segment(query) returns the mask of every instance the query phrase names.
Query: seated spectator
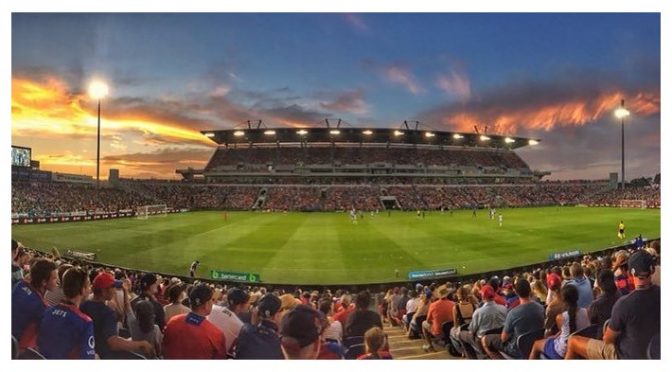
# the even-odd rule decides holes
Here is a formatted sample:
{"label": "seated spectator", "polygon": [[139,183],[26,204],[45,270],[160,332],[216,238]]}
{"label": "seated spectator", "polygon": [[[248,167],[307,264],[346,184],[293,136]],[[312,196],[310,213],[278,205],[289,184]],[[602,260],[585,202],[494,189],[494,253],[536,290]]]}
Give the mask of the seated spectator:
{"label": "seated spectator", "polygon": [[250,324],[245,324],[241,330],[238,338],[235,355],[235,359],[284,359],[280,343],[280,336],[278,332],[278,326],[281,314],[280,315],[281,302],[279,298],[272,293],[268,293],[261,298],[256,309],[256,316],[260,319],[256,325]]}
{"label": "seated spectator", "polygon": [[48,259],[37,259],[31,266],[28,280],[23,279],[14,286],[11,297],[12,327],[11,331],[13,336],[18,340],[20,349],[36,346],[39,327],[43,316],[44,316],[47,305],[44,299],[44,295],[47,290],[54,290],[57,285],[57,272],[55,263]]}
{"label": "seated spectator", "polygon": [[484,285],[481,290],[480,294],[483,301],[483,305],[475,311],[469,324],[469,328],[468,332],[462,331],[459,335],[459,340],[462,344],[468,357],[471,359],[476,359],[475,351],[482,351],[480,340],[485,334],[488,331],[500,328],[504,325],[507,314],[507,310],[505,306],[497,304],[494,300],[495,298],[495,290],[489,285]]}
{"label": "seated spectator", "polygon": [[[155,355],[159,356],[162,355],[161,344],[162,346],[163,335],[154,319],[156,315],[152,303],[148,301],[141,301],[136,304],[136,314],[130,311],[129,324],[131,339],[134,341],[145,341],[150,343],[154,349]],[[139,352],[148,358],[153,358],[152,354],[148,354],[143,351]]]}
{"label": "seated spectator", "polygon": [[506,298],[502,295],[500,286],[500,282],[499,277],[496,276],[492,277],[488,283],[493,289],[495,292],[495,296],[494,300],[497,304],[506,306]]}
{"label": "seated spectator", "polygon": [[651,278],[652,284],[660,286],[660,279],[661,281],[660,275],[661,271],[660,262],[660,245],[658,240],[652,243],[652,247],[646,248],[646,251],[653,256],[656,262],[655,265],[655,269],[654,273]]}
{"label": "seated spectator", "polygon": [[507,315],[502,333],[499,335],[485,335],[482,339],[482,344],[483,348],[491,359],[496,359],[500,358],[499,352],[502,351],[509,355],[519,359],[527,356],[522,356],[517,348],[516,342],[517,336],[543,328],[544,322],[544,313],[543,306],[530,300],[531,289],[528,281],[524,279],[519,279],[515,284],[515,289],[516,293],[520,299],[520,305],[510,311]]}
{"label": "seated spectator", "polygon": [[334,320],[339,321],[343,325],[345,325],[350,314],[355,311],[355,306],[352,302],[352,296],[349,294],[342,294],[340,304],[340,309],[335,310]]}
{"label": "seated spectator", "polygon": [[149,300],[154,306],[156,315],[155,320],[160,329],[163,331],[166,325],[166,319],[163,305],[158,300],[156,296],[158,292],[158,277],[152,273],[147,273],[142,276],[140,283],[141,294],[130,302],[134,310],[136,303],[143,300]]}
{"label": "seated spectator", "polygon": [[[406,311],[402,318],[402,324],[405,331],[408,331],[409,325],[412,319],[412,317],[417,310],[419,306],[420,299],[417,294],[416,290],[411,290],[408,292],[409,298],[406,304]],[[412,316],[409,319],[409,313]]]}
{"label": "seated spectator", "polygon": [[628,272],[628,266],[627,266],[629,254],[627,250],[622,250],[617,252],[614,256],[614,260],[612,268],[614,275],[616,285],[621,296],[622,295],[626,295],[632,291],[635,287],[634,282],[632,276]]}
{"label": "seated spectator", "polygon": [[16,240],[12,239],[11,242],[12,247],[11,248],[11,259],[12,263],[11,268],[11,284],[12,290],[16,284],[24,278],[24,274],[22,268],[17,264],[16,260],[20,250],[19,244]]}
{"label": "seated spectator", "polygon": [[394,359],[386,349],[388,348],[387,341],[387,336],[380,327],[373,327],[364,334],[365,354],[358,356],[357,360],[388,359]]}
{"label": "seated spectator", "polygon": [[454,323],[450,336],[452,342],[456,349],[464,354],[464,351],[459,340],[461,332],[467,332],[466,328],[470,323],[477,308],[470,300],[470,286],[464,285],[457,290],[457,302],[453,308],[452,315]]}
{"label": "seated spectator", "polygon": [[165,323],[167,324],[173,316],[190,313],[190,309],[182,303],[187,297],[186,292],[186,285],[181,283],[177,283],[170,286],[166,289],[168,299],[170,303],[164,306],[163,308],[165,316]]}
{"label": "seated spectator", "polygon": [[583,268],[580,263],[574,262],[570,267],[571,280],[568,281],[567,284],[576,286],[579,294],[579,299],[578,303],[579,307],[588,309],[593,300],[593,296],[592,287],[589,280],[585,277]]}
{"label": "seated spectator", "polygon": [[343,327],[341,323],[333,318],[332,304],[332,300],[329,298],[323,298],[318,304],[319,311],[323,313],[327,320],[328,324],[327,328],[324,331],[324,340],[332,340],[338,343],[341,343],[343,338]]}
{"label": "seated spectator", "polygon": [[363,336],[367,330],[375,326],[383,327],[380,315],[376,311],[369,310],[371,299],[370,295],[368,291],[362,291],[358,293],[355,301],[356,305],[355,311],[350,314],[347,320],[344,336],[345,337]]}
{"label": "seated spectator", "polygon": [[123,283],[117,280],[109,273],[102,271],[95,277],[93,284],[93,299],[83,302],[80,306],[80,310],[87,315],[93,320],[96,352],[101,359],[117,359],[116,352],[127,351],[137,352],[151,357],[155,357],[155,351],[152,345],[146,341],[130,341],[118,336],[116,317],[114,310],[106,305],[106,301],[111,300],[115,295],[114,287],[121,287]]}
{"label": "seated spectator", "polygon": [[443,338],[444,336],[442,326],[444,322],[453,322],[453,309],[456,304],[448,299],[449,291],[446,286],[442,286],[437,289],[438,295],[438,299],[430,304],[427,315],[427,319],[422,324],[423,337],[426,343],[423,347],[423,350],[428,351],[435,351],[433,344],[432,338]]}
{"label": "seated spectator", "polygon": [[615,284],[613,272],[608,269],[603,269],[598,274],[597,281],[597,285],[601,293],[591,304],[588,309],[589,320],[591,324],[596,324],[603,325],[611,316],[612,310],[614,305],[620,296],[619,292]]}
{"label": "seated spectator", "polygon": [[78,266],[70,269],[64,274],[62,286],[65,297],[60,304],[47,308],[43,317],[37,342],[39,351],[46,359],[95,359],[95,341],[93,320],[87,315],[80,311],[79,307],[81,300],[89,295],[90,282],[86,271]]}
{"label": "seated spectator", "polygon": [[418,308],[416,311],[409,324],[409,328],[408,333],[409,338],[418,338],[422,333],[422,324],[426,318],[432,298],[432,292],[430,291],[427,292],[423,290],[418,303]]}
{"label": "seated spectator", "polygon": [[[534,280],[531,284],[533,297],[536,297],[541,304],[545,304],[546,299],[548,295],[548,291],[541,278],[539,278]],[[539,272],[537,272],[536,275],[539,275]]]}
{"label": "seated spectator", "polygon": [[561,295],[566,309],[563,313],[556,316],[557,327],[561,332],[552,337],[535,341],[529,357],[531,359],[537,359],[542,352],[551,359],[563,359],[567,348],[567,340],[570,334],[578,330],[589,326],[590,324],[586,308],[579,308],[577,304],[578,298],[578,291],[576,287],[572,285],[566,285],[562,288]]}
{"label": "seated spectator", "polygon": [[558,332],[555,320],[557,316],[565,311],[565,306],[560,293],[561,293],[562,279],[555,273],[550,273],[547,277],[547,281],[548,291],[552,299],[550,303],[548,303],[545,312],[545,320],[544,324],[545,334],[545,338]]}
{"label": "seated spectator", "polygon": [[313,309],[311,305],[302,305],[297,306],[293,309],[286,313],[282,320],[281,331],[281,346],[285,359],[316,359],[320,353],[321,337],[322,332],[327,325],[326,317],[321,313]]}
{"label": "seated spectator", "polygon": [[647,359],[647,346],[654,335],[661,332],[660,315],[661,306],[660,299],[660,287],[651,284],[651,276],[655,270],[653,258],[647,252],[640,250],[631,255],[628,260],[628,267],[633,275],[636,287],[634,291],[618,299],[613,308],[610,320],[602,340],[591,339],[586,337],[576,336],[570,337],[565,359],[572,359],[578,357],[590,359]]}
{"label": "seated spectator", "polygon": [[58,277],[57,287],[52,290],[47,290],[44,297],[48,305],[49,306],[53,306],[60,303],[64,296],[62,289],[63,275],[68,269],[73,267],[73,265],[67,264],[61,264],[57,269],[57,279]]}
{"label": "seated spectator", "polygon": [[234,287],[228,290],[227,295],[227,307],[218,305],[214,305],[212,311],[208,316],[207,319],[224,333],[226,340],[226,349],[228,353],[232,352],[231,348],[238,337],[241,330],[245,323],[239,318],[238,314],[248,313],[250,306],[250,294],[239,288]]}
{"label": "seated spectator", "polygon": [[198,284],[191,291],[189,298],[192,311],[187,314],[175,315],[166,326],[162,347],[165,359],[225,359],[227,355],[225,337],[221,331],[206,319],[212,310],[213,304],[213,289],[206,284]]}

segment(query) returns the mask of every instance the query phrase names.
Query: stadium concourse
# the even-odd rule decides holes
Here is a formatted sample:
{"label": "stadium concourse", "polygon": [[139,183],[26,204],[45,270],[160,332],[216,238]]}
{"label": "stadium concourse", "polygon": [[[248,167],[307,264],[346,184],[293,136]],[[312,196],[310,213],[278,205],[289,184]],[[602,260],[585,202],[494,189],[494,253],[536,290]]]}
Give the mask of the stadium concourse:
{"label": "stadium concourse", "polygon": [[[404,283],[333,287],[279,286],[200,280],[99,264],[86,255],[61,255],[57,247],[46,253],[12,240],[12,357],[22,359],[147,359],[388,359],[515,358],[660,359],[660,240],[645,241],[637,240],[614,249],[553,261],[518,270]],[[392,209],[418,211],[568,205],[602,206],[660,208],[660,192],[657,184],[631,185],[620,191],[612,181],[541,181],[549,172],[533,171],[513,150],[540,142],[536,139],[421,130],[407,126],[399,130],[335,127],[302,129],[249,127],[243,129],[202,132],[219,146],[204,169],[181,169],[182,181],[112,179],[99,189],[90,183],[56,182],[49,172],[12,166],[12,224],[26,224],[85,220],[133,215],[153,204],[170,210],[383,211]]]}

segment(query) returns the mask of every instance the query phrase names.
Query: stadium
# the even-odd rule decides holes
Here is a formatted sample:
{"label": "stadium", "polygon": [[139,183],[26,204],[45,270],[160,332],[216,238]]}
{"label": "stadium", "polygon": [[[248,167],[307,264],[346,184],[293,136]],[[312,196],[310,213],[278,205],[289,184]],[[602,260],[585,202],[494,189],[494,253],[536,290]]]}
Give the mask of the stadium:
{"label": "stadium", "polygon": [[[427,130],[405,123],[397,129],[332,127],[327,119],[325,127],[299,128],[266,128],[260,123],[235,129],[201,132],[218,145],[204,169],[176,169],[182,181],[123,179],[112,169],[108,181],[97,188],[92,178],[41,171],[38,164],[30,164],[30,149],[15,148],[12,190],[12,236],[34,254],[125,272],[138,280],[142,272],[160,273],[163,277],[186,282],[203,281],[214,284],[220,291],[237,286],[247,287],[254,294],[262,288],[296,294],[301,299],[301,293],[360,291],[393,291],[376,301],[395,303],[398,289],[418,285],[436,289],[441,282],[453,287],[493,277],[507,278],[530,275],[531,282],[540,281],[543,271],[580,260],[595,276],[600,259],[643,243],[651,247],[660,237],[660,190],[653,185],[620,189],[614,180],[548,182],[541,179],[550,173],[532,170],[514,150],[538,144],[540,139]],[[403,324],[401,311],[381,310],[391,323]],[[615,232],[619,221],[627,221],[627,234],[622,238]],[[199,261],[193,277],[186,276],[192,261]],[[433,357],[450,357],[446,350]]]}

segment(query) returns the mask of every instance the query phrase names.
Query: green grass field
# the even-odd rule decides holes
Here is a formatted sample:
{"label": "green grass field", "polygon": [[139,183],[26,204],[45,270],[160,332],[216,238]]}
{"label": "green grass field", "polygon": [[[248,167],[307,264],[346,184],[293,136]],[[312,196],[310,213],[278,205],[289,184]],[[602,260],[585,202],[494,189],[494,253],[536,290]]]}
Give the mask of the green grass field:
{"label": "green grass field", "polygon": [[[500,228],[482,209],[474,219],[469,211],[456,211],[453,215],[431,212],[423,219],[416,217],[415,213],[393,212],[389,218],[385,211],[373,217],[368,214],[354,225],[346,213],[276,213],[228,212],[228,220],[224,221],[223,212],[193,212],[139,220],[134,218],[89,222],[12,226],[12,236],[26,246],[47,251],[54,245],[63,252],[70,249],[97,253],[100,262],[146,270],[185,275],[192,260],[201,260],[198,275],[207,278],[211,269],[260,274],[262,282],[290,284],[361,284],[405,280],[409,271],[457,268],[459,274],[475,273],[546,261],[550,254],[574,250],[593,251],[620,244],[616,229],[619,220],[624,219],[629,240],[640,232],[647,238],[660,237],[660,210],[648,210],[612,208],[551,207],[501,210],[505,224]],[[399,278],[395,278],[395,269],[399,269]]]}

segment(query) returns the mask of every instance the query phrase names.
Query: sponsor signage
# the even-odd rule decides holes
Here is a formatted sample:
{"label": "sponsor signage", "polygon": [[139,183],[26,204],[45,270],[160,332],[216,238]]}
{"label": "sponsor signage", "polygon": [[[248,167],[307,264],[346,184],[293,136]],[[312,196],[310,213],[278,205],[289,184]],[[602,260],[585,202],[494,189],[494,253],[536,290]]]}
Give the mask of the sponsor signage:
{"label": "sponsor signage", "polygon": [[260,282],[260,275],[251,273],[240,273],[223,271],[215,270],[211,270],[211,278],[215,280],[232,281],[250,282],[255,283]]}
{"label": "sponsor signage", "polygon": [[456,275],[458,270],[454,268],[448,268],[446,269],[430,271],[412,271],[408,273],[409,280],[416,280],[437,278]]}
{"label": "sponsor signage", "polygon": [[581,253],[578,249],[574,251],[559,253],[554,253],[549,256],[549,260],[557,260],[571,258],[576,257],[581,255]]}

